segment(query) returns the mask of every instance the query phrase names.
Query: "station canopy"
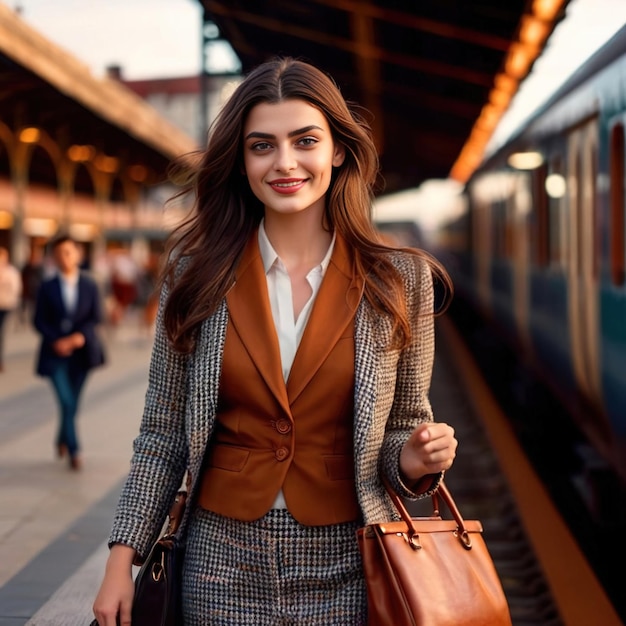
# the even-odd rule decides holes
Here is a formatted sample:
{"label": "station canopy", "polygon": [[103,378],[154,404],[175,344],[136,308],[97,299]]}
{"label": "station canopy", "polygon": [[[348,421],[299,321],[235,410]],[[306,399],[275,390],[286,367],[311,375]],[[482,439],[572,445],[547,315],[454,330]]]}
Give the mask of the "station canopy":
{"label": "station canopy", "polygon": [[[165,172],[171,160],[197,149],[196,142],[166,120],[142,99],[113,79],[94,77],[86,65],[31,27],[11,8],[0,2],[0,177],[8,177],[12,174],[7,151],[14,140],[11,136],[47,147],[50,154],[88,148],[96,160],[90,164],[96,167],[101,163],[118,172],[124,168],[136,173],[145,172],[149,174],[147,182],[157,182],[165,178]],[[57,173],[45,159],[38,159],[36,154],[30,165],[29,180],[51,186],[57,186]],[[75,182],[75,190],[90,192],[91,184],[83,168]],[[35,138],[31,141],[25,138],[28,133]]]}
{"label": "station canopy", "polygon": [[486,145],[496,125],[556,25],[564,16],[567,0],[254,0],[202,0],[206,21],[216,23],[223,38],[229,41],[242,63],[244,73],[274,55],[289,55],[312,62],[333,76],[345,97],[365,107],[371,114],[370,120],[381,158],[386,193],[414,187],[427,179],[452,177],[465,182],[480,161]]}

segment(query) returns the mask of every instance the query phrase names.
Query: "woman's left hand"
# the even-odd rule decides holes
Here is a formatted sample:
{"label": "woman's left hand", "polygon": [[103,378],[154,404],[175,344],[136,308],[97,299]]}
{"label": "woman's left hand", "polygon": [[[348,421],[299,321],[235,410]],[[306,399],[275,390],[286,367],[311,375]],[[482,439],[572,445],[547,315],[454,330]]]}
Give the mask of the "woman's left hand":
{"label": "woman's left hand", "polygon": [[416,481],[429,474],[435,474],[446,470],[450,468],[454,460],[458,443],[454,435],[454,429],[446,423],[428,422],[419,425],[413,432],[401,451],[400,460],[400,468],[404,477],[410,481]]}

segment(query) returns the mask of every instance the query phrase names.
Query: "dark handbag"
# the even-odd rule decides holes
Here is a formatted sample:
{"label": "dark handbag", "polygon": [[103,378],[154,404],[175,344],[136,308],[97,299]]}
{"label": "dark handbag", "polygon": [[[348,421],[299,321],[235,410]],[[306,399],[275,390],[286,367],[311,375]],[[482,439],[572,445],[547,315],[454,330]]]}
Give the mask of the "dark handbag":
{"label": "dark handbag", "polygon": [[[135,565],[142,565],[135,579],[135,590],[131,616],[132,626],[180,626],[183,622],[181,600],[181,579],[184,554],[184,542],[177,533],[183,517],[188,492],[181,490],[177,494],[168,516],[168,524],[164,533],[155,543],[145,561],[136,561]],[[98,626],[98,621],[94,620],[89,626]]]}
{"label": "dark handbag", "polygon": [[177,533],[185,510],[187,491],[179,491],[169,514],[169,522],[165,533],[157,540],[135,578],[135,591],[131,617],[133,626],[177,626],[182,624],[181,587],[182,566],[184,555],[184,543]]}
{"label": "dark handbag", "polygon": [[[432,517],[412,518],[400,498],[386,482],[386,488],[403,520],[370,524],[356,531],[362,557],[368,597],[368,626],[512,626],[508,605],[500,581],[482,535],[482,526],[480,521],[463,519],[448,489],[442,480],[433,497],[434,512]],[[439,496],[445,502],[454,519],[445,521],[439,514]]]}

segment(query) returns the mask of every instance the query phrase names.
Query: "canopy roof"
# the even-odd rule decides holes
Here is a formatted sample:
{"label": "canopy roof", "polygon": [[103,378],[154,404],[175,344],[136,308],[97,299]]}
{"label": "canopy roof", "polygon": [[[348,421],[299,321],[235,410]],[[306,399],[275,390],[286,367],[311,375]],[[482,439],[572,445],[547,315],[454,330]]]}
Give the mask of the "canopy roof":
{"label": "canopy roof", "polygon": [[305,0],[201,0],[207,21],[214,21],[240,58],[245,72],[275,54],[295,56],[315,63],[334,77],[346,97],[367,108],[373,116],[372,124],[381,155],[387,192],[417,185],[425,179],[447,177],[450,173],[459,180],[466,180],[479,162],[488,139],[519,84],[527,74],[557,22],[563,18],[566,0]]}

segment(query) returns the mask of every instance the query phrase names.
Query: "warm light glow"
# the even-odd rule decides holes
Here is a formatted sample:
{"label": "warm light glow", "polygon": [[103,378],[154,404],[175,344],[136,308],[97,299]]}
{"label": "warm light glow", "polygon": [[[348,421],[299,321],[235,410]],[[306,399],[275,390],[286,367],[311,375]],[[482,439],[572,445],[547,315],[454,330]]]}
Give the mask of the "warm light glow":
{"label": "warm light glow", "polygon": [[477,126],[483,129],[487,129],[491,130],[495,127],[501,116],[502,111],[497,109],[496,107],[491,104],[486,104],[483,108],[479,117],[476,123]]}
{"label": "warm light glow", "polygon": [[[489,95],[489,99],[475,123],[472,131],[450,171],[450,176],[462,182],[466,182],[481,162],[485,151],[493,133],[518,90],[520,82],[525,79],[538,56],[541,52],[558,16],[564,4],[564,0],[533,0],[531,8],[521,19],[519,30],[519,40],[511,44],[504,62],[504,71],[495,76],[493,88]],[[534,164],[513,165],[517,168],[534,168],[541,164],[542,160],[537,161],[536,155]],[[475,131],[479,128],[489,135],[477,135]]]}
{"label": "warm light glow", "polygon": [[508,92],[495,88],[491,90],[489,96],[489,100],[493,105],[502,110],[506,109],[510,103],[512,97],[512,93]]}
{"label": "warm light glow", "polygon": [[553,174],[548,175],[545,181],[545,187],[546,191],[550,197],[555,198],[561,198],[565,196],[567,186],[565,178],[560,174],[553,173]]}
{"label": "warm light glow", "polygon": [[33,237],[39,236],[40,237],[51,237],[57,230],[57,223],[54,219],[44,218],[26,218],[23,222],[23,230],[25,235]]}
{"label": "warm light glow", "polygon": [[532,4],[532,13],[541,20],[553,22],[561,9],[563,4],[563,0],[535,0]]}
{"label": "warm light glow", "polygon": [[478,145],[482,146],[487,143],[491,135],[491,130],[477,126],[475,126],[472,130],[471,134],[466,146],[468,149],[472,146]]}
{"label": "warm light glow", "polygon": [[538,55],[538,51],[536,47],[517,43],[513,43],[510,49],[505,62],[505,69],[508,74],[519,80],[523,79],[527,75],[532,63]]}
{"label": "warm light glow", "polygon": [[495,88],[501,91],[506,92],[512,95],[518,90],[519,82],[514,78],[504,73],[499,73],[494,80],[494,84]]}
{"label": "warm light glow", "polygon": [[69,227],[69,233],[71,237],[77,241],[84,242],[93,241],[96,237],[98,230],[96,225],[88,223],[72,223]]}
{"label": "warm light glow", "polygon": [[96,158],[95,163],[96,167],[101,171],[107,173],[114,173],[117,171],[119,164],[119,160],[114,157],[104,155],[100,155]]}
{"label": "warm light glow", "polygon": [[543,162],[543,157],[541,153],[534,151],[527,152],[520,152],[511,154],[508,158],[507,161],[510,166],[516,169],[525,170],[531,170],[540,166]]}
{"label": "warm light glow", "polygon": [[539,19],[528,16],[523,16],[519,36],[520,41],[525,44],[532,46],[539,46],[543,44],[549,32],[549,24]]}
{"label": "warm light glow", "polygon": [[85,162],[91,160],[95,152],[94,146],[86,145],[73,145],[68,149],[67,154],[69,159],[74,162]]}
{"label": "warm light glow", "polygon": [[133,181],[137,182],[141,182],[145,181],[148,175],[148,171],[146,167],[142,165],[137,164],[128,168],[128,172],[129,176]]}
{"label": "warm light glow", "polygon": [[4,210],[0,210],[0,230],[7,230],[13,227],[14,220],[13,214],[9,212]]}
{"label": "warm light glow", "polygon": [[33,127],[28,127],[23,129],[22,129],[19,135],[19,138],[23,143],[32,144],[39,142],[41,135],[40,129]]}

